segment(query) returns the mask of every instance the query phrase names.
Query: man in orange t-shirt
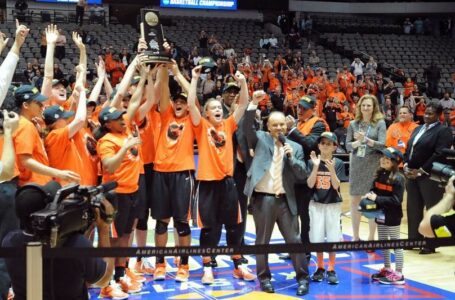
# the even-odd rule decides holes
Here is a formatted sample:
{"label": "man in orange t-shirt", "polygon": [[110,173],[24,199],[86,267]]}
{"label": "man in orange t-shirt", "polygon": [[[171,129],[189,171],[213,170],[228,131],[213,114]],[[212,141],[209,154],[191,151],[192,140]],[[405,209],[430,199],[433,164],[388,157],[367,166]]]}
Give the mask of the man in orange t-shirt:
{"label": "man in orange t-shirt", "polygon": [[[200,76],[201,67],[195,67],[192,72],[192,80],[190,86],[188,98],[188,105],[192,123],[196,127],[194,129],[199,151],[199,158],[197,178],[199,182],[196,201],[198,226],[201,227],[200,246],[216,246],[218,242],[211,233],[213,229],[224,224],[226,229],[227,246],[240,246],[243,236],[242,226],[239,225],[242,221],[237,191],[233,177],[234,163],[233,134],[237,128],[237,124],[243,116],[248,104],[248,89],[245,77],[237,71],[235,78],[241,85],[239,97],[239,103],[233,114],[224,120],[221,101],[214,99],[210,100],[204,105],[203,112],[206,118],[203,118],[196,104],[197,81]],[[255,276],[248,271],[242,264],[240,255],[233,255],[234,269],[233,277],[249,281],[255,280]],[[214,279],[209,256],[203,257],[204,271],[202,279],[203,284],[214,284]]]}
{"label": "man in orange t-shirt", "polygon": [[398,122],[391,124],[387,130],[386,134],[386,138],[385,145],[388,147],[394,147],[400,150],[403,154],[406,152],[406,148],[411,135],[414,130],[418,125],[413,120],[413,115],[409,107],[404,106],[399,109]]}
{"label": "man in orange t-shirt", "polygon": [[23,85],[16,89],[14,93],[15,97],[16,105],[20,110],[20,116],[19,127],[14,135],[14,141],[16,153],[16,157],[19,170],[19,186],[29,183],[35,183],[44,185],[54,177],[62,180],[79,182],[80,178],[79,174],[69,170],[60,170],[55,168],[49,167],[48,157],[42,140],[39,132],[32,121],[36,118],[42,118],[43,103],[48,99],[40,94],[37,88],[29,85]]}

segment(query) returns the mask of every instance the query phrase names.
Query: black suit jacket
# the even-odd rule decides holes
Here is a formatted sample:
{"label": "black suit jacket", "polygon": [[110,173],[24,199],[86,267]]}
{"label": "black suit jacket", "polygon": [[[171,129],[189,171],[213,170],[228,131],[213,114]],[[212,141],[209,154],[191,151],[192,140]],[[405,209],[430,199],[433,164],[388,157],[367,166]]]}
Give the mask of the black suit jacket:
{"label": "black suit jacket", "polygon": [[[430,173],[433,161],[438,161],[441,157],[442,153],[442,149],[449,148],[452,146],[452,133],[450,129],[438,122],[436,125],[426,131],[419,139],[413,147],[413,144],[416,136],[424,125],[422,125],[414,129],[408,142],[405,155],[405,162],[407,162],[409,168],[414,169],[422,168],[425,172]],[[410,156],[412,149],[412,157]]]}

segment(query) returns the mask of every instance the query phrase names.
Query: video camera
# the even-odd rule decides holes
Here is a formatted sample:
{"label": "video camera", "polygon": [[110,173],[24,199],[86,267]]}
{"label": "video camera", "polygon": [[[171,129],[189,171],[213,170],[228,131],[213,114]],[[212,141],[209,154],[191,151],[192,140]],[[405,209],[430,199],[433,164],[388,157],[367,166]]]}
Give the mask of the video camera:
{"label": "video camera", "polygon": [[31,214],[33,234],[44,244],[54,247],[62,245],[66,238],[70,235],[76,233],[84,233],[95,220],[95,208],[100,208],[100,217],[108,223],[113,216],[107,216],[101,203],[102,198],[110,199],[109,192],[117,187],[117,182],[108,182],[99,186],[81,187],[77,184],[66,186],[58,190],[52,202],[48,203],[46,208]]}
{"label": "video camera", "polygon": [[443,159],[438,162],[433,162],[432,168],[430,174],[430,179],[431,179],[437,182],[443,183],[447,183],[451,176],[455,175],[455,150],[447,149],[442,149],[442,155]]}

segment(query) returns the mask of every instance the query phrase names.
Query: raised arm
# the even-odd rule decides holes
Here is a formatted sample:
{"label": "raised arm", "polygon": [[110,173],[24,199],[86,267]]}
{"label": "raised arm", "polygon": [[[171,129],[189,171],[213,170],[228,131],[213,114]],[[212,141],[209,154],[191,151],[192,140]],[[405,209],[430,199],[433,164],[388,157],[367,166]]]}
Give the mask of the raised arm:
{"label": "raised arm", "polygon": [[158,66],[157,75],[157,85],[158,91],[160,95],[160,103],[159,101],[160,112],[162,113],[166,112],[170,104],[170,98],[169,81],[169,77],[167,68],[163,65],[159,65],[161,66]]}
{"label": "raised arm", "polygon": [[[72,138],[78,131],[84,127],[87,114],[86,105],[86,101],[87,101],[85,89],[80,80],[75,87],[75,90],[78,94],[78,101],[76,113],[74,119],[68,124],[69,130],[69,138]],[[80,70],[80,77],[85,76],[85,70]]]}
{"label": "raised arm", "polygon": [[[17,64],[19,60],[20,50],[30,30],[25,26],[19,24],[18,20],[16,20],[16,27],[15,40],[13,45],[9,53],[0,67],[0,106],[2,105],[7,93],[13,77]],[[4,34],[0,32],[0,48],[7,45],[8,39],[4,40]]]}
{"label": "raised arm", "polygon": [[147,85],[145,91],[145,97],[146,99],[144,103],[143,102],[139,108],[138,115],[139,122],[140,121],[142,121],[153,106],[158,103],[158,98],[155,91],[155,83],[153,79],[154,75],[154,72],[155,74],[157,70],[156,66],[153,70],[147,73]]}
{"label": "raised arm", "polygon": [[103,85],[106,74],[104,62],[101,58],[98,64],[96,64],[97,68],[97,73],[98,79],[90,94],[89,99],[89,101],[94,101],[98,103],[98,99]]}
{"label": "raised arm", "polygon": [[114,97],[111,101],[109,105],[112,107],[120,108],[121,104],[121,101],[126,93],[131,82],[131,80],[135,72],[141,57],[143,56],[139,55],[137,56],[136,56],[128,67],[121,82],[119,84],[117,88],[117,92]]}
{"label": "raised arm", "polygon": [[245,76],[241,73],[237,71],[234,77],[236,81],[240,84],[239,103],[233,114],[236,123],[238,123],[244,114],[248,106],[248,100],[249,96],[248,92],[248,88]]}
{"label": "raised arm", "polygon": [[172,73],[173,73],[175,79],[185,93],[188,93],[189,88],[190,84],[180,71],[178,66],[175,60],[172,60],[172,64],[170,65]]}
{"label": "raised arm", "polygon": [[57,38],[58,40],[59,33],[56,25],[50,24],[45,30],[46,40],[47,44],[45,62],[44,76],[43,83],[41,89],[41,93],[49,98],[49,100],[52,95],[52,82],[54,74],[53,72],[54,58],[55,49]]}
{"label": "raised arm", "polygon": [[3,147],[1,155],[0,168],[0,181],[6,181],[10,180],[14,177],[15,159],[15,150],[13,140],[13,132],[17,129],[19,122],[19,117],[16,113],[12,112],[11,113],[13,117],[9,117],[7,110],[3,110],[4,119],[3,128],[4,126],[3,135]]}
{"label": "raised arm", "polygon": [[131,98],[129,105],[128,104],[127,115],[129,120],[133,120],[134,117],[140,106],[146,78],[147,78],[147,75],[150,71],[150,66],[146,66],[144,62],[140,66],[140,75],[141,77],[136,89],[135,90]]}
{"label": "raised arm", "polygon": [[203,66],[198,66],[192,69],[192,77],[188,94],[188,106],[191,119],[194,126],[198,126],[200,124],[201,120],[201,114],[198,107],[197,106],[196,101],[197,103],[197,85],[200,75],[202,67]]}

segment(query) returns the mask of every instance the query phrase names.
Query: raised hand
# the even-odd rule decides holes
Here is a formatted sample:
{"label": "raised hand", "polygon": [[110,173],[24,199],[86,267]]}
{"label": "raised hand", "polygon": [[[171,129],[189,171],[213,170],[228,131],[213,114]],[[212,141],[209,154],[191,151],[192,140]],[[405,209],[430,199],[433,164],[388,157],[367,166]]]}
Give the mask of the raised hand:
{"label": "raised hand", "polygon": [[201,74],[202,66],[196,66],[196,67],[192,69],[192,77],[195,78],[199,78]]}
{"label": "raised hand", "polygon": [[72,39],[76,46],[80,49],[85,49],[85,46],[82,40],[82,38],[77,32],[73,32],[72,35]]}
{"label": "raised hand", "polygon": [[319,167],[321,161],[320,156],[321,155],[316,155],[315,151],[311,151],[310,156],[310,158],[313,164],[313,166],[315,166]]}
{"label": "raised hand", "polygon": [[150,65],[145,65],[147,64],[143,63],[141,64],[140,65],[140,74],[141,78],[145,78],[150,71]]}
{"label": "raised hand", "polygon": [[99,57],[99,62],[97,63],[95,63],[97,68],[97,74],[98,78],[104,78],[106,74],[105,64],[103,59],[101,58],[103,57]]}
{"label": "raised hand", "polygon": [[140,137],[128,137],[125,141],[123,147],[126,147],[124,148],[129,149],[133,147],[141,144],[142,143]]}
{"label": "raised hand", "polygon": [[330,171],[328,172],[335,173],[335,162],[332,158],[332,160],[329,160],[325,161],[325,164],[327,168]]}
{"label": "raised hand", "polygon": [[10,39],[5,37],[7,36],[2,32],[0,30],[0,51],[4,49],[6,46],[9,40]]}
{"label": "raised hand", "polygon": [[138,47],[137,52],[140,53],[144,52],[148,47],[145,39],[144,38],[140,38],[138,43]]}
{"label": "raised hand", "polygon": [[241,72],[237,71],[234,76],[234,78],[237,82],[242,83],[242,82],[246,82],[246,78],[245,77]]}
{"label": "raised hand", "polygon": [[263,90],[256,90],[258,91],[254,91],[253,96],[252,102],[256,105],[265,98],[266,94]]}
{"label": "raised hand", "polygon": [[177,62],[173,59],[172,59],[170,64],[168,64],[168,68],[170,68],[174,76],[176,76],[180,72]]}
{"label": "raised hand", "polygon": [[13,112],[8,112],[7,110],[3,110],[4,121],[3,126],[5,133],[6,131],[10,131],[10,133],[12,133],[18,128],[19,122],[19,117],[17,113]]}
{"label": "raised hand", "polygon": [[26,38],[29,33],[30,29],[25,26],[26,25],[21,25],[18,20],[17,18],[16,20],[16,27],[15,38],[15,42],[20,48],[24,43]]}
{"label": "raised hand", "polygon": [[46,41],[48,45],[51,44],[55,44],[58,38],[59,34],[57,27],[57,25],[51,24],[50,25],[49,24],[45,30],[46,40]]}

